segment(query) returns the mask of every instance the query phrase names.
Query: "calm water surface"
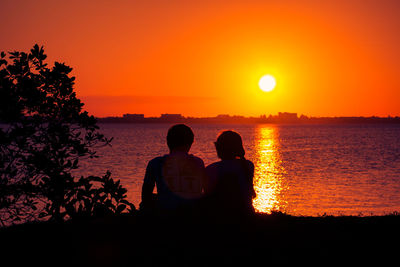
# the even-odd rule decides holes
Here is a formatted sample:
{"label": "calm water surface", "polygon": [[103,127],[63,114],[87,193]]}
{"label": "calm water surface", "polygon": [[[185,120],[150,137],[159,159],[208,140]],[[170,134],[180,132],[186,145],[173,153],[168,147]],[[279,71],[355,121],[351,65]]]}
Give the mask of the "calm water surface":
{"label": "calm water surface", "polygon": [[[201,157],[207,165],[218,160],[213,143],[220,131],[230,129],[239,132],[242,136],[246,152],[246,157],[254,162],[255,166],[254,186],[258,197],[252,202],[258,212],[268,212],[278,210],[294,215],[316,216],[325,214],[332,215],[356,215],[385,214],[400,210],[400,125],[225,125],[210,125],[192,124],[191,126],[195,134],[195,141],[190,152]],[[114,137],[111,147],[101,148],[98,154],[101,158],[81,162],[80,174],[87,175],[91,174],[101,175],[110,169],[114,178],[119,179],[128,190],[128,198],[137,206],[140,202],[140,192],[146,166],[148,161],[157,156],[168,153],[165,137],[170,124],[100,124],[101,130],[107,137]]]}

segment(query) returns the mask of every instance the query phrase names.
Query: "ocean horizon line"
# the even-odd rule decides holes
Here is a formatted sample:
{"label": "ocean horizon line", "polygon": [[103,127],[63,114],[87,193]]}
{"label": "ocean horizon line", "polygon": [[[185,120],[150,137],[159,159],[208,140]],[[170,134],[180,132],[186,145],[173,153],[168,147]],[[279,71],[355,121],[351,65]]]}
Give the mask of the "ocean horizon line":
{"label": "ocean horizon line", "polygon": [[299,116],[297,113],[284,112],[280,112],[276,115],[272,115],[248,116],[236,115],[222,114],[212,117],[213,116],[203,117],[185,116],[178,113],[164,113],[157,117],[151,116],[148,117],[143,114],[134,113],[134,114],[127,113],[120,116],[96,117],[99,122],[108,123],[186,123],[253,123],[257,124],[261,123],[304,124],[344,123],[400,123],[400,117],[388,115],[387,117],[373,116],[344,116],[322,117],[317,117],[302,115]]}

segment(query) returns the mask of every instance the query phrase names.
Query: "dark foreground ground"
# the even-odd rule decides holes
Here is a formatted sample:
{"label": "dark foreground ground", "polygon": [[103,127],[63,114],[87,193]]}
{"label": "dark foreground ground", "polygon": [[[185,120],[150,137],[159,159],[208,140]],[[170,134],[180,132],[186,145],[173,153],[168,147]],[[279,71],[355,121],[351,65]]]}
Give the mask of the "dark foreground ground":
{"label": "dark foreground ground", "polygon": [[0,266],[181,266],[273,266],[282,265],[307,266],[311,265],[318,266],[398,266],[400,254],[400,215],[374,217],[296,217],[279,214],[267,215],[258,215],[254,218],[239,222],[234,219],[218,221],[197,217],[163,218],[148,216],[138,213],[135,215],[83,221],[70,221],[62,224],[46,223],[27,224],[0,229]]}

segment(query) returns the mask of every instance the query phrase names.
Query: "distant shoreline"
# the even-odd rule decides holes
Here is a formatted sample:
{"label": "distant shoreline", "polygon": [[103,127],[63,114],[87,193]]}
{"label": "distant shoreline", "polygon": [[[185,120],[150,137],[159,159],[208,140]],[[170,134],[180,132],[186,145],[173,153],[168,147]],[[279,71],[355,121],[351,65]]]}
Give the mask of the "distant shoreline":
{"label": "distant shoreline", "polygon": [[280,113],[276,116],[269,115],[271,116],[250,117],[238,116],[220,115],[215,117],[206,117],[202,118],[190,117],[185,117],[179,114],[164,114],[160,117],[146,117],[142,114],[126,114],[122,117],[98,117],[97,119],[99,123],[195,123],[218,124],[312,124],[310,125],[317,124],[400,124],[400,117],[354,117],[307,117],[303,115],[298,117],[296,113]]}

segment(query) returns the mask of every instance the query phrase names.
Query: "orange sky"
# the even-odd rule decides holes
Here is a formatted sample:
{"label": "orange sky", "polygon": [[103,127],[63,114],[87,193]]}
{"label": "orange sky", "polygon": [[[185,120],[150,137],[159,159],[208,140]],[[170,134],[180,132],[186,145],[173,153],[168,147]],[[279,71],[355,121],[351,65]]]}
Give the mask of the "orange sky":
{"label": "orange sky", "polygon": [[[213,116],[219,114],[254,116],[265,114],[275,114],[280,111],[294,112],[314,116],[400,116],[400,19],[400,1],[348,1],[251,1],[127,1],[0,1],[0,51],[28,50],[36,43],[43,45],[50,59],[64,62],[74,68],[77,95],[86,103],[86,110],[97,116],[119,116],[125,113],[143,113],[147,116],[157,116],[163,113],[180,113],[187,116]],[[258,79],[265,74],[272,74],[277,79],[277,86],[274,91],[267,93],[258,89]]]}

